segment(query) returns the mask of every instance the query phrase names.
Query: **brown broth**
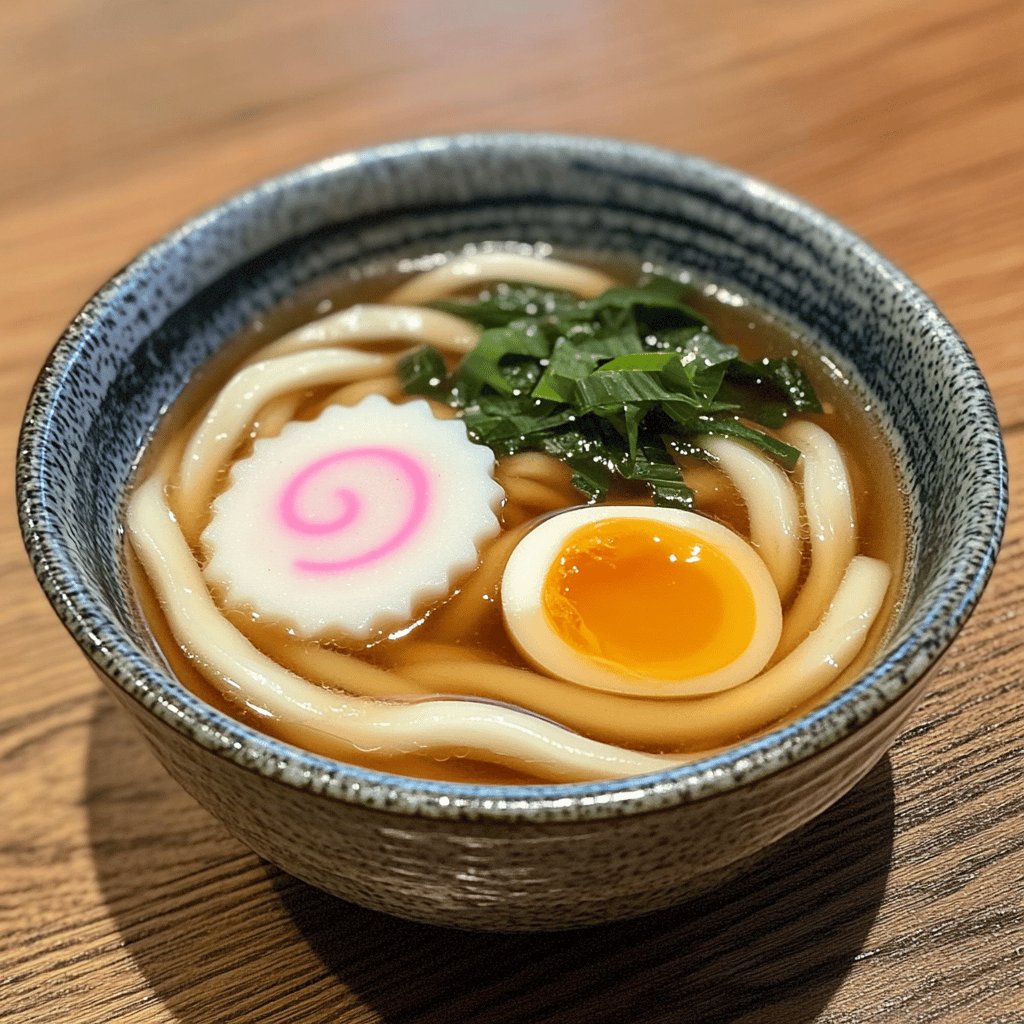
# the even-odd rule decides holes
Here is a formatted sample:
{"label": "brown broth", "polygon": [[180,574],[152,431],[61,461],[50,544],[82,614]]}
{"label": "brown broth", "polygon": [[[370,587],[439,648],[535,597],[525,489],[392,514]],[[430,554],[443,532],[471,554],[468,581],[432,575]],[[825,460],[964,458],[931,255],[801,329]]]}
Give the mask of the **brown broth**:
{"label": "brown broth", "polygon": [[[858,517],[860,552],[885,561],[893,570],[894,584],[860,654],[841,676],[807,706],[817,705],[849,684],[874,657],[892,621],[900,598],[905,549],[904,500],[889,445],[858,388],[842,376],[829,359],[772,314],[711,284],[695,283],[686,301],[708,318],[723,341],[736,345],[746,357],[796,355],[809,375],[827,412],[810,418],[828,429],[846,454]],[[324,280],[292,297],[245,330],[199,372],[161,422],[142,461],[138,479],[144,479],[156,459],[168,457],[182,444],[227,377],[266,343],[307,322],[358,302],[380,300],[401,278],[390,273],[362,281]],[[129,553],[130,568],[141,613],[174,674],[201,699],[239,720],[288,741],[289,723],[259,715],[221,693],[196,667],[174,639],[151,588]],[[479,783],[512,784],[534,781],[518,771],[476,760],[463,751],[452,751],[449,757],[361,755],[356,759],[347,751],[341,759],[409,776]],[[391,669],[422,658],[438,643],[452,644],[451,619],[467,601],[465,580],[449,601],[400,637],[378,641],[356,654],[372,665]],[[506,636],[495,585],[488,588],[483,609],[473,600],[479,623],[453,640],[456,648],[506,666],[530,668]],[[255,622],[243,608],[225,611],[229,618],[255,645],[283,665],[295,670],[300,644],[281,627]],[[714,516],[742,534],[747,526],[746,509],[725,477],[714,472]],[[308,391],[296,415],[304,419],[316,417],[332,388]],[[511,528],[534,519],[538,510],[509,503],[504,510],[503,528]],[[177,510],[192,537],[198,537],[210,513],[206,510]],[[641,492],[624,487],[608,500],[649,503]],[[610,727],[598,739],[639,747]],[[336,745],[327,737],[315,752],[338,757]],[[636,279],[636,268],[618,267],[616,277]],[[582,503],[567,487],[566,506]],[[312,681],[340,686],[340,680],[326,676]],[[779,722],[795,718],[805,707],[798,707]],[[322,638],[322,646],[332,649],[331,638]],[[566,687],[566,701],[572,700],[572,687]],[[708,476],[701,463],[694,470]],[[235,459],[249,453],[244,446]],[[472,687],[460,692],[473,697]]]}

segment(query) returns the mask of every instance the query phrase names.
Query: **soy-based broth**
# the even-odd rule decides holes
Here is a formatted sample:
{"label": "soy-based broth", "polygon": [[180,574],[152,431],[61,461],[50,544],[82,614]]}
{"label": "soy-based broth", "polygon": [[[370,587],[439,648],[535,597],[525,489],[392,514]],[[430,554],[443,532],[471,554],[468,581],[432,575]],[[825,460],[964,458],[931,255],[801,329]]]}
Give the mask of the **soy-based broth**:
{"label": "soy-based broth", "polygon": [[[708,282],[690,282],[685,289],[685,302],[708,320],[721,341],[737,346],[745,359],[796,357],[811,380],[825,411],[799,417],[827,429],[845,457],[856,515],[858,554],[888,565],[893,578],[863,646],[838,676],[757,729],[716,736],[713,743],[652,743],[632,730],[630,716],[599,710],[614,703],[584,687],[552,681],[548,690],[533,682],[536,699],[528,711],[553,719],[596,741],[687,760],[792,718],[847,686],[875,656],[899,601],[904,555],[903,499],[891,452],[862,392],[816,347],[756,304]],[[392,673],[393,691],[371,695],[371,699],[389,701],[464,698],[515,703],[498,697],[490,678],[512,668],[536,676],[536,664],[525,658],[505,627],[494,569],[484,586],[471,574],[459,580],[455,593],[418,614],[414,623],[360,645],[347,638],[298,636],[295,630],[252,607],[231,607],[215,583],[209,588],[227,620],[257,648],[282,667],[324,687],[347,690],[341,657]],[[421,753],[381,752],[311,728],[298,729],[287,718],[268,713],[238,689],[215,682],[199,667],[202,661],[177,641],[148,575],[129,552],[140,609],[172,671],[197,696],[246,724],[316,752],[368,767],[418,777],[502,784],[526,783],[542,778],[519,763],[501,763],[463,742]],[[360,281],[324,280],[294,296],[244,331],[197,375],[159,425],[136,474],[140,480],[175,464],[219,389],[239,366],[254,359],[261,347],[316,319],[358,303],[381,302],[405,275],[383,274]],[[747,509],[732,481],[702,459],[681,458],[685,478],[693,481],[696,507],[743,537],[751,529]],[[487,544],[491,547],[558,512],[511,498],[500,511],[501,533]],[[200,566],[208,557],[198,540],[211,518],[211,504],[196,509],[176,506],[173,483],[166,494]],[[340,393],[335,386],[304,389],[288,418],[313,422]],[[429,666],[462,662],[471,667],[454,692],[430,683]],[[643,486],[619,480],[606,502],[621,507],[652,504]],[[546,479],[544,489],[563,493],[565,509],[587,503],[584,496],[572,490],[568,466]],[[214,498],[228,486],[230,467],[251,455],[254,442],[250,436],[216,478]],[[386,339],[360,351],[389,355],[409,347]],[[612,276],[624,282],[637,278],[637,269],[615,265]],[[803,545],[801,580],[809,573],[809,548]],[[387,397],[402,403],[410,398],[391,386]],[[502,483],[508,459],[498,459],[495,476]],[[632,697],[633,702],[657,704],[661,697]],[[598,730],[579,724],[600,717]],[[403,671],[416,675],[416,686],[409,685]],[[684,699],[671,705],[684,714]],[[252,432],[261,430],[258,416]]]}

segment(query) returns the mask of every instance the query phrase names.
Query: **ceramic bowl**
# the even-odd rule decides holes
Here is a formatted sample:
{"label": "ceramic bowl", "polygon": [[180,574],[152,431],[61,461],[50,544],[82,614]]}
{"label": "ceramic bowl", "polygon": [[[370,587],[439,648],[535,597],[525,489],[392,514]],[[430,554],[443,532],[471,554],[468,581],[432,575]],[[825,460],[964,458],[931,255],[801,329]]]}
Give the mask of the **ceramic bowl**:
{"label": "ceramic bowl", "polygon": [[[633,916],[674,903],[712,884],[736,865],[826,808],[861,778],[883,754],[922,695],[922,682],[974,608],[994,563],[1006,510],[1006,460],[989,391],[963,342],[927,297],[904,275],[849,231],[790,196],[741,174],[691,157],[615,141],[533,135],[487,135],[419,140],[333,157],[255,187],[191,221],[148,250],[103,287],[69,326],[42,371],[25,415],[18,467],[19,506],[25,541],[41,585],[93,667],[143,730],[158,758],[176,780],[245,844],[286,871],[339,897],[411,919],[484,930],[560,928]],[[199,365],[239,328],[318,276],[356,265],[457,248],[484,239],[533,241],[687,268],[755,297],[831,348],[838,363],[856,366],[887,431],[905,481],[909,515],[907,594],[888,646],[865,674],[834,699],[795,722],[686,767],[614,782],[508,787],[431,783],[355,768],[277,742],[209,708],[169,676],[139,620],[125,576],[120,518],[124,493],[140,449],[158,418]]]}

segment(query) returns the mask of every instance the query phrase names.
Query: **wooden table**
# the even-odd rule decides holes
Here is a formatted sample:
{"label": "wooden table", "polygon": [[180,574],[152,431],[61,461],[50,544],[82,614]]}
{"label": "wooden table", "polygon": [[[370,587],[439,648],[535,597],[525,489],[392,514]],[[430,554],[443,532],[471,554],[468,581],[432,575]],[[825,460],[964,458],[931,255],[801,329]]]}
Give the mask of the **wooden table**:
{"label": "wooden table", "polygon": [[1024,1022],[1024,687],[1020,599],[1024,582],[1024,523],[1020,473],[1001,561],[980,607],[932,681],[930,694],[890,755],[852,794],[730,887],[694,905],[639,921],[565,936],[478,937],[406,924],[328,899],[256,859],[167,779],[91,674],[38,591],[16,532],[11,479],[17,425],[31,381],[60,329],[96,286],[137,251],[186,217],[254,180],[330,152],[413,135],[476,129],[547,129],[627,137],[705,154],[795,191],[858,230],[922,283],[967,338],[994,390],[1013,467],[1024,450],[1024,4],[935,0],[649,2],[617,0],[343,2],[339,0],[5,1],[0,6],[0,301],[2,454],[0,785],[0,1018],[7,1022],[312,1022],[543,1021]]}

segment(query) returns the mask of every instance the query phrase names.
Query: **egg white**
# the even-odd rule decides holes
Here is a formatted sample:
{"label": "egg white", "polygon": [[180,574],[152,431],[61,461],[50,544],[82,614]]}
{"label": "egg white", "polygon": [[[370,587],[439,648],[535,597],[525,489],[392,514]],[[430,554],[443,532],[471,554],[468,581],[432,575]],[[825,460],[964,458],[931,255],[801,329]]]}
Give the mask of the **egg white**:
{"label": "egg white", "polygon": [[[778,592],[764,562],[746,541],[722,524],[685,510],[631,506],[596,506],[569,510],[542,521],[515,548],[505,567],[501,584],[501,604],[508,633],[525,658],[550,675],[598,690],[654,697],[694,696],[722,691],[747,682],[765,666],[778,645],[783,621]],[[715,547],[734,564],[752,590],[756,624],[749,644],[735,660],[707,674],[674,680],[650,677],[611,665],[607,660],[585,655],[566,642],[550,622],[543,608],[542,596],[546,575],[561,553],[570,535],[584,526],[615,519],[636,519],[686,530]]]}

